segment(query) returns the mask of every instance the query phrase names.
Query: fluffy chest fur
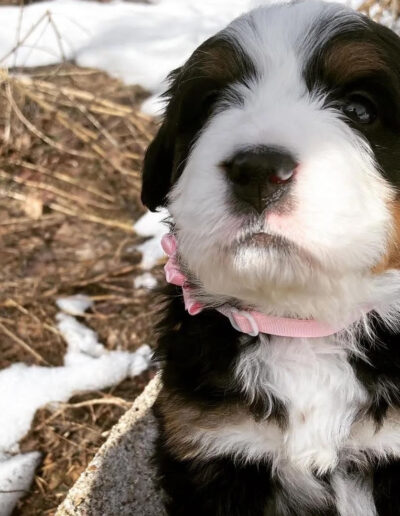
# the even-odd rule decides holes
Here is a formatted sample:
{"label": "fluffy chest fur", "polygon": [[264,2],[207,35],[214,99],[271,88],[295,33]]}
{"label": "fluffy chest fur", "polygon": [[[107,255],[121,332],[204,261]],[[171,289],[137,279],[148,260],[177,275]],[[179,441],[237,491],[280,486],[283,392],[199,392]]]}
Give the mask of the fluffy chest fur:
{"label": "fluffy chest fur", "polygon": [[[295,339],[273,338],[269,340],[261,336],[257,343],[240,355],[236,368],[236,376],[244,393],[251,401],[257,396],[273,396],[281,402],[287,414],[287,419],[270,451],[266,445],[264,453],[272,455],[272,460],[277,464],[284,461],[304,470],[314,469],[322,473],[334,468],[339,460],[339,454],[345,445],[351,431],[351,427],[358,413],[362,412],[367,402],[367,394],[365,388],[361,385],[348,361],[347,353],[332,339]],[[267,433],[269,424],[265,422],[260,425]]]}
{"label": "fluffy chest fur", "polygon": [[[219,424],[209,428],[204,424],[186,437],[187,442],[195,443],[200,456],[207,457],[230,454],[246,461],[271,461],[274,469],[290,467],[308,474],[315,472],[323,474],[334,470],[342,460],[347,460],[350,454],[357,462],[366,460],[370,457],[400,456],[400,412],[392,410],[380,426],[366,414],[369,401],[368,392],[356,376],[347,354],[334,340],[310,339],[288,339],[276,338],[269,340],[261,336],[255,344],[240,354],[235,369],[235,378],[250,404],[258,397],[267,400],[268,409],[261,421],[241,412],[235,417],[221,418]],[[285,415],[283,423],[270,416],[277,401]]]}

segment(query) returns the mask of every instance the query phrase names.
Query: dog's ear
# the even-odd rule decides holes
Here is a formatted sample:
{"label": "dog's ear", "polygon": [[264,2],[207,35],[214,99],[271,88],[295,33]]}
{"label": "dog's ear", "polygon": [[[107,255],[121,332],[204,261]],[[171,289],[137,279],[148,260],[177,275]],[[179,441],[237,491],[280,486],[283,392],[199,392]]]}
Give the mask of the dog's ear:
{"label": "dog's ear", "polygon": [[174,156],[174,144],[170,126],[167,119],[165,120],[154,139],[148,148],[145,155],[143,167],[142,186],[141,199],[143,204],[148,207],[151,211],[155,211],[157,207],[164,205],[171,180]]}
{"label": "dog's ear", "polygon": [[176,134],[177,120],[178,114],[173,112],[174,94],[180,72],[180,68],[172,72],[169,77],[170,83],[170,89],[163,95],[169,99],[169,103],[165,113],[163,122],[151,144],[149,146],[145,154],[142,173],[142,186],[141,199],[143,204],[152,211],[165,204],[166,198],[171,182],[174,163],[174,153]]}

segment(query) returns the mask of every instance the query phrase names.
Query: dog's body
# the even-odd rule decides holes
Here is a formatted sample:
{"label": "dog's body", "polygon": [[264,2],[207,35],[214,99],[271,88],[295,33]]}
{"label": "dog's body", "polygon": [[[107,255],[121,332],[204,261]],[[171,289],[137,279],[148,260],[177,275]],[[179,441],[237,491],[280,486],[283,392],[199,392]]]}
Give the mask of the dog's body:
{"label": "dog's body", "polygon": [[[157,454],[171,516],[214,516],[387,516],[400,514],[400,339],[397,332],[400,308],[400,205],[396,194],[400,179],[400,41],[392,32],[339,5],[310,1],[261,8],[249,13],[203,44],[182,68],[173,74],[165,121],[146,156],[142,200],[152,209],[167,203],[178,245],[178,264],[185,273],[193,295],[205,308],[196,317],[186,313],[180,287],[168,286],[157,354],[162,364],[163,390],[155,408],[161,428]],[[225,305],[281,317],[319,320],[343,329],[319,338],[267,335],[250,336],[234,328],[229,319],[215,309]]]}

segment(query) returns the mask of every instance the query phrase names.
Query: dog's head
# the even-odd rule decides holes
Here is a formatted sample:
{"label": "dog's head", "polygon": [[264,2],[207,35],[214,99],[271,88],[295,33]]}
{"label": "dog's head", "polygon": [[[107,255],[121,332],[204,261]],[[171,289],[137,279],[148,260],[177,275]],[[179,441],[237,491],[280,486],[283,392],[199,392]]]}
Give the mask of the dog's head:
{"label": "dog's head", "polygon": [[396,249],[400,236],[400,206],[395,196],[400,180],[400,39],[391,31],[340,5],[311,0],[259,8],[239,18],[198,48],[184,66],[172,73],[164,122],[147,152],[144,165],[142,200],[151,210],[166,204],[173,218],[182,262],[207,294],[224,298],[232,297],[259,308],[275,307],[277,312],[306,315],[324,314],[323,305],[339,311],[345,298],[351,303],[369,300],[370,279],[399,266]]}

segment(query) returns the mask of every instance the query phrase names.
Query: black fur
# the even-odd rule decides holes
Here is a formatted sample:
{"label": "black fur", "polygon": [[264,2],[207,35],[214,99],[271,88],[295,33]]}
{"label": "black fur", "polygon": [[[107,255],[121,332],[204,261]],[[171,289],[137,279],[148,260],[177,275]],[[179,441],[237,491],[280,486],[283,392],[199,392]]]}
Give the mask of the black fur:
{"label": "black fur", "polygon": [[400,512],[400,461],[399,460],[386,464],[377,465],[374,472],[374,480],[373,484],[374,488],[374,497],[377,510],[379,516],[399,516]]}
{"label": "black fur", "polygon": [[400,408],[400,336],[396,333],[388,329],[377,320],[375,329],[377,337],[374,341],[364,340],[360,348],[365,352],[366,360],[354,357],[351,362],[361,383],[365,386],[370,395],[370,402],[369,411],[379,426],[385,416],[389,406]]}
{"label": "black fur", "polygon": [[[154,358],[162,367],[163,384],[167,390],[189,395],[190,400],[207,408],[221,404],[234,403],[247,405],[256,419],[263,418],[270,409],[265,399],[255,399],[250,405],[241,391],[235,383],[233,373],[235,362],[244,347],[252,345],[258,339],[236,332],[226,317],[214,310],[205,310],[195,317],[188,314],[184,307],[180,288],[169,284],[164,295],[168,300],[163,309],[161,322],[158,329],[159,339]],[[283,426],[286,421],[286,408],[276,400],[271,416],[276,418]]]}

